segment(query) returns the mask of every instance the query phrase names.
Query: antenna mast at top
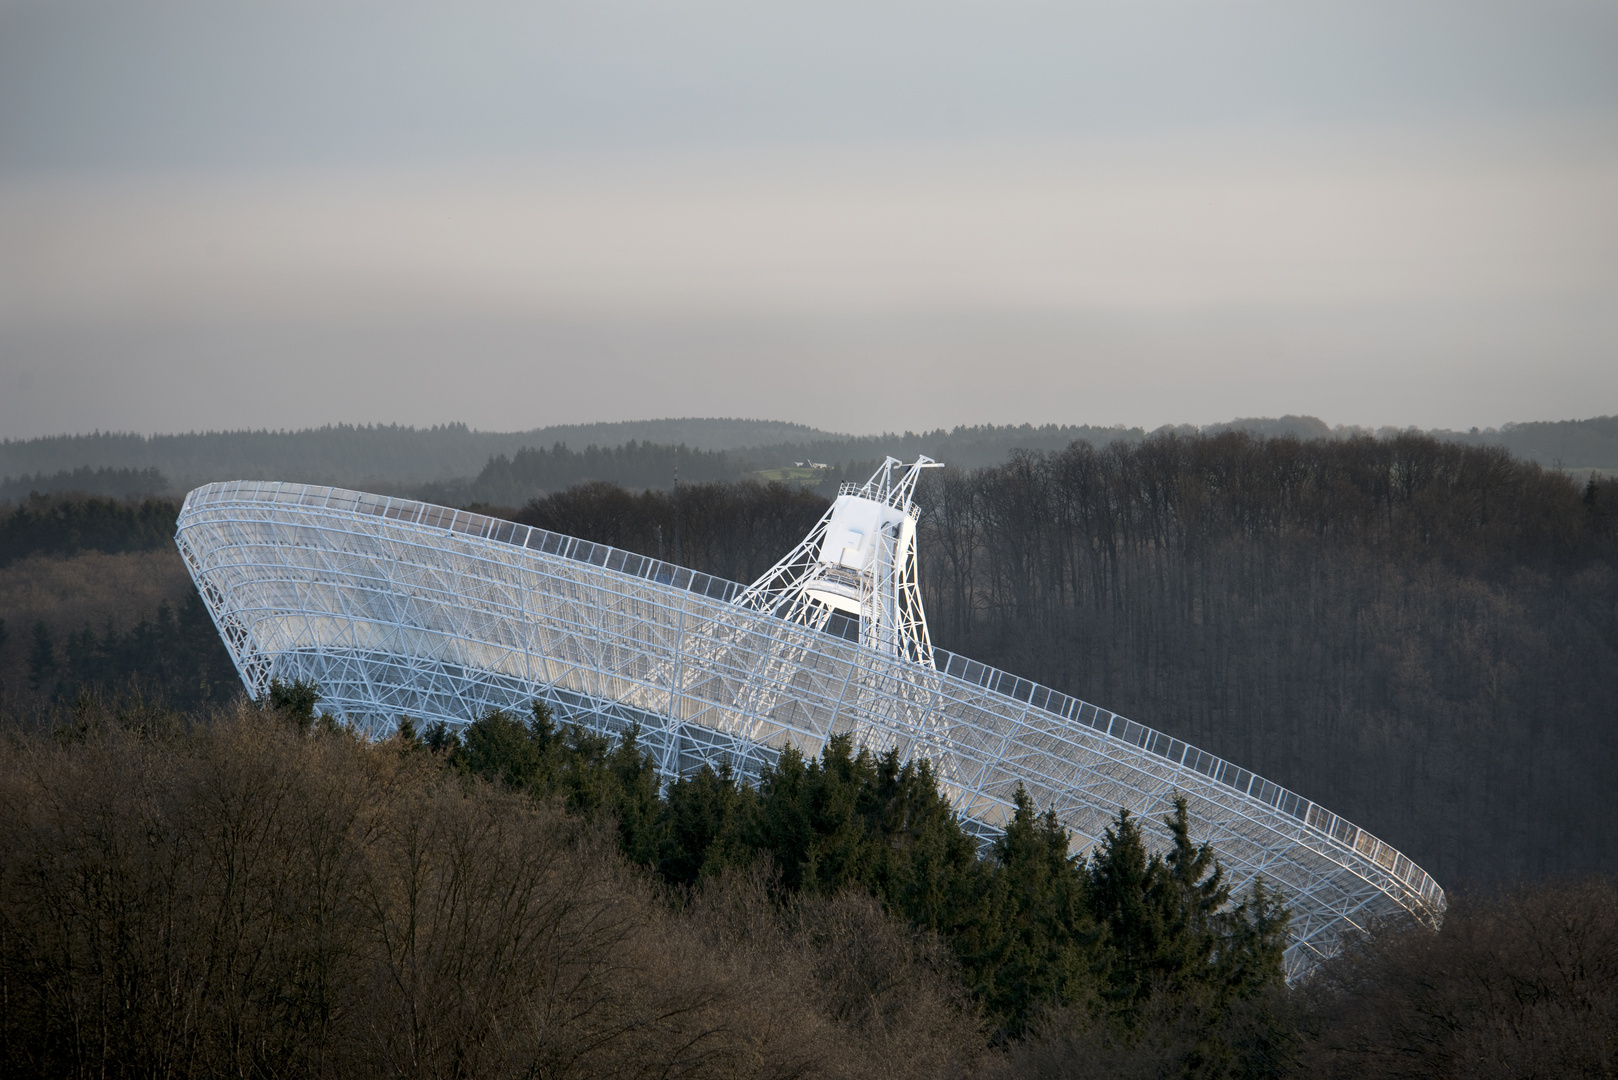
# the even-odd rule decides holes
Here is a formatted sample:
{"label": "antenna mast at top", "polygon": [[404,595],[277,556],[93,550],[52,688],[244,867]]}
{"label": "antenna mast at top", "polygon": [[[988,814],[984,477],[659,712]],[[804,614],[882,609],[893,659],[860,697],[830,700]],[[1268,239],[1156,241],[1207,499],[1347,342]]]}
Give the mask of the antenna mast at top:
{"label": "antenna mast at top", "polygon": [[932,650],[916,575],[915,535],[918,512],[912,497],[922,469],[942,466],[924,455],[909,466],[889,456],[864,485],[844,484],[829,511],[796,548],[744,591],[736,602],[823,630],[836,612],[858,620],[860,644],[932,668]]}

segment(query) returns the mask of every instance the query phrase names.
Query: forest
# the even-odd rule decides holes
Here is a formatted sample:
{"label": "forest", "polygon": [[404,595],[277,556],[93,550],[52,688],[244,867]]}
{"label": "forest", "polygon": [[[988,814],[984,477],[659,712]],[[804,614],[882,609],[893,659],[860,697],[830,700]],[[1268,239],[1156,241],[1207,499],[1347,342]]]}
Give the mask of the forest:
{"label": "forest", "polygon": [[746,465],[725,451],[694,450],[684,445],[669,446],[632,441],[606,449],[593,444],[577,452],[558,441],[550,449],[523,447],[508,458],[504,453],[491,458],[473,480],[429,485],[420,493],[424,500],[445,503],[520,504],[536,496],[566,488],[587,479],[635,489],[672,487],[676,477],[692,483],[730,480],[746,471]]}
{"label": "forest", "polygon": [[[1618,856],[1607,794],[1618,753],[1618,480],[1548,470],[1499,450],[1417,435],[1310,439],[1225,430],[1020,453],[999,465],[937,473],[921,488],[921,579],[934,641],[1137,718],[1309,795],[1402,849],[1443,883],[1453,902],[1439,934],[1380,926],[1298,986],[1230,972],[1259,970],[1285,898],[1219,897],[1215,868],[1170,821],[1118,821],[1110,845],[1077,861],[1034,806],[982,858],[962,842],[925,769],[840,744],[750,786],[710,773],[657,790],[634,743],[607,744],[544,717],[483,716],[461,739],[431,729],[364,746],[318,713],[318,687],[249,706],[171,548],[174,503],[55,496],[0,513],[0,698],[6,712],[7,847],[0,898],[1,991],[65,1011],[6,1035],[9,1073],[91,1071],[107,1066],[72,1029],[207,1073],[270,1053],[253,1071],[350,1071],[410,1046],[420,1073],[475,1059],[492,1076],[540,1052],[510,1019],[572,1016],[560,986],[588,987],[585,969],[636,971],[599,1028],[570,1029],[595,1049],[543,1068],[550,1075],[839,1075],[874,1060],[890,1075],[1179,1076],[1611,1076],[1618,1057]],[[191,941],[58,971],[26,948],[85,958],[150,932],[160,914],[126,898],[71,893],[95,876],[38,862],[53,844],[80,859],[136,858],[103,810],[161,774],[182,793],[141,806],[162,818],[167,864],[130,867],[131,880],[169,882],[165,910],[226,901],[201,859],[219,818],[182,792],[259,799],[256,776],[310,772],[325,786],[305,818],[274,818],[275,844],[316,844],[331,873],[402,857],[393,845],[408,807],[432,805],[442,828],[537,852],[563,876],[521,886],[551,911],[586,858],[607,885],[589,901],[643,912],[681,959],[663,962],[633,933],[586,962],[561,946],[590,939],[584,924],[552,923],[539,950],[551,989],[488,982],[435,1032],[395,1026],[426,998],[387,998],[389,1022],[361,1012],[354,987],[384,978],[414,994],[445,994],[458,952],[448,907],[401,984],[402,954],[334,939],[327,960],[288,944],[335,932],[288,928],[326,909],[279,899],[231,924],[261,936],[264,980],[248,971],[194,1028],[159,1033],[133,1003],[120,1014],[106,993],[218,961],[227,943]],[[820,518],[827,498],[800,485],[685,480],[675,490],[580,484],[501,511],[514,518],[745,581],[762,572]],[[655,1010],[685,977],[715,988],[689,1016],[724,1047],[681,1059],[693,1030]],[[385,941],[395,913],[335,879],[284,883],[369,913],[370,941]],[[373,832],[335,834],[340,794],[380,791]],[[765,1001],[798,1002],[766,1048],[745,1017]],[[421,847],[420,874],[451,875],[455,861]],[[269,1000],[290,971],[313,996]],[[44,909],[81,914],[48,927],[26,922]],[[1106,890],[1115,858],[1134,900]],[[1170,860],[1128,854],[1147,839]]]}
{"label": "forest", "polygon": [[[920,453],[966,470],[1005,463],[1015,451],[1059,452],[1078,440],[1101,446],[1116,442],[1139,443],[1150,433],[1139,427],[1050,424],[978,425],[855,436],[781,422],[724,418],[687,418],[611,423],[559,425],[522,432],[483,432],[456,423],[424,428],[395,425],[335,425],[295,431],[222,431],[156,435],[101,433],[0,441],[0,503],[70,491],[103,496],[172,495],[215,480],[262,479],[341,486],[459,505],[474,502],[516,505],[584,481],[606,481],[632,487],[672,488],[677,471],[683,481],[742,480],[808,460],[829,464],[834,473],[815,478],[824,493],[835,493],[837,482],[869,471],[888,454],[911,461]],[[1440,441],[1505,449],[1516,457],[1556,469],[1618,475],[1618,416],[1504,425],[1497,429],[1428,432]],[[1328,426],[1316,417],[1287,415],[1277,418],[1243,418],[1202,426],[1163,427],[1150,434],[1189,437],[1239,431],[1264,438],[1391,438],[1408,432]]]}
{"label": "forest", "polygon": [[[1618,753],[1618,710],[1610,693],[1618,666],[1618,480],[1592,477],[1581,483],[1490,447],[1469,447],[1418,435],[1310,441],[1227,432],[1021,454],[1003,466],[945,472],[920,487],[919,573],[934,643],[1098,703],[1231,760],[1323,803],[1400,848],[1447,885],[1618,870],[1614,812],[1600,797]],[[742,582],[759,575],[818,519],[824,499],[783,485],[738,484],[635,493],[592,484],[533,501],[511,517],[654,556],[680,528],[682,562]]]}
{"label": "forest", "polygon": [[143,469],[81,466],[48,474],[43,472],[0,480],[0,505],[25,503],[32,495],[76,494],[124,499],[162,495],[168,492],[171,485],[167,478],[156,468]]}
{"label": "forest", "polygon": [[186,574],[172,542],[180,504],[170,499],[118,499],[72,495],[34,496],[9,509],[0,508],[0,709],[28,712],[75,701],[80,694],[136,689],[181,710],[227,700],[240,693],[240,682],[207,612]]}
{"label": "forest", "polygon": [[[1582,483],[1489,447],[1469,447],[1422,436],[1301,440],[1226,432],[1020,454],[1002,466],[935,472],[921,487],[920,577],[934,642],[1130,716],[1308,795],[1398,847],[1448,886],[1549,875],[1618,872],[1613,812],[1600,797],[1618,753],[1612,686],[1618,663],[1618,481],[1591,476]],[[677,491],[584,483],[503,511],[522,522],[682,563],[732,580],[751,581],[809,530],[828,502],[803,486],[746,482],[683,482]],[[25,699],[56,697],[138,676],[189,705],[230,693],[229,668],[183,578],[144,609],[66,619],[6,612],[0,678]],[[92,551],[172,561],[173,503],[53,496],[0,512],[0,575],[41,575],[92,561],[62,557]]]}
{"label": "forest", "polygon": [[[830,462],[880,459],[883,453],[946,453],[963,465],[999,461],[1012,448],[1055,448],[1080,438],[1142,437],[1140,429],[1018,425],[965,427],[920,433],[852,437],[782,422],[720,418],[692,418],[615,423],[562,425],[521,432],[482,432],[457,423],[421,428],[396,425],[336,425],[296,431],[228,431],[144,436],[120,432],[0,441],[0,493],[0,500],[70,490],[106,495],[104,472],[159,473],[176,484],[175,494],[215,479],[259,479],[389,488],[408,495],[421,484],[466,485],[502,476],[479,477],[498,459],[536,452],[538,471],[522,480],[545,479],[544,492],[584,480],[607,480],[635,485],[671,486],[675,454],[729,454],[727,473],[690,474],[686,479],[733,479],[808,457]],[[642,456],[653,449],[666,460],[643,476],[622,471],[620,449],[636,443]],[[544,460],[545,447],[570,446],[566,456]]]}
{"label": "forest", "polygon": [[142,697],[83,695],[43,725],[9,725],[0,744],[0,1061],[7,1076],[812,1077],[1277,1078],[1610,1076],[1618,1036],[1618,893],[1609,879],[1549,883],[1457,897],[1441,929],[1380,925],[1290,988],[1280,977],[1286,897],[1259,889],[1232,897],[1215,854],[1187,832],[1181,807],[1157,822],[1120,815],[1088,858],[1070,856],[1066,832],[1027,801],[981,854],[937,791],[929,767],[832,741],[816,761],[789,754],[750,786],[710,769],[661,788],[632,731],[617,742],[562,724],[537,703],[528,717],[488,712],[459,734],[404,722],[392,738],[368,742],[320,711],[318,686],[275,684],[265,699],[176,713]]}
{"label": "forest", "polygon": [[164,548],[172,543],[179,506],[178,501],[158,498],[119,499],[71,494],[52,496],[35,495],[10,508],[0,508],[0,567],[35,553],[71,557],[82,551],[118,552],[145,551]]}

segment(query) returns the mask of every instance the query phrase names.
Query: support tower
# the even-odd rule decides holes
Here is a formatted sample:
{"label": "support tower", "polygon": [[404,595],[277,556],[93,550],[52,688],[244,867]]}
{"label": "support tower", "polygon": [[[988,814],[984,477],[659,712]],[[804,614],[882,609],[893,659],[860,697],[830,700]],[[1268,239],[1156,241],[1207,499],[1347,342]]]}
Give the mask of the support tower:
{"label": "support tower", "polygon": [[942,466],[922,455],[909,466],[889,456],[864,485],[843,484],[833,505],[800,544],[745,590],[737,602],[823,631],[840,614],[848,626],[857,622],[859,644],[930,668],[935,664],[917,580],[915,542],[918,512],[913,495],[921,470]]}

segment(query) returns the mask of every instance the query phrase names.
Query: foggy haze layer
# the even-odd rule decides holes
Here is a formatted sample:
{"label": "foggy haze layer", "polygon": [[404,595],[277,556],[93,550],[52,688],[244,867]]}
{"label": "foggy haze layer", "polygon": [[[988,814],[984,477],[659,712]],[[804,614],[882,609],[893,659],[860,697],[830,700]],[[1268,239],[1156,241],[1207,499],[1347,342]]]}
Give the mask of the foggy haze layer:
{"label": "foggy haze layer", "polygon": [[21,3],[0,3],[0,435],[460,420],[488,429],[680,414],[769,416],[849,432],[983,422],[1202,423],[1237,415],[1311,413],[1337,423],[1463,427],[1618,412],[1618,14],[1610,5],[1165,3],[1137,5],[549,5]]}

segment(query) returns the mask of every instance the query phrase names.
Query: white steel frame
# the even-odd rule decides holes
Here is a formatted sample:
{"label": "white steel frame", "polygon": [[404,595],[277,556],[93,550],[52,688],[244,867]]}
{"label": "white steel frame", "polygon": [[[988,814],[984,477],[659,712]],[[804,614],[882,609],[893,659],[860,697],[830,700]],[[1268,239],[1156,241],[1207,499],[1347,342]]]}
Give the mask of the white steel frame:
{"label": "white steel frame", "polygon": [[[930,667],[935,665],[917,578],[915,542],[918,510],[912,499],[921,471],[941,464],[923,456],[908,466],[889,456],[864,485],[842,484],[837,499],[801,543],[742,593],[738,603],[844,637],[855,637],[860,645]],[[850,519],[872,532],[863,561],[855,552],[843,559],[838,542],[839,524]]]}
{"label": "white steel frame", "polygon": [[463,726],[489,708],[525,709],[531,699],[545,700],[563,717],[611,734],[636,724],[665,777],[724,760],[753,776],[789,745],[816,756],[832,735],[846,732],[870,748],[929,757],[965,825],[986,839],[1006,823],[1018,784],[1073,832],[1075,850],[1088,850],[1121,806],[1144,818],[1165,814],[1177,794],[1187,799],[1194,834],[1212,842],[1239,892],[1260,875],[1282,890],[1295,915],[1287,971],[1294,976],[1335,951],[1340,932],[1378,918],[1410,916],[1434,926],[1445,904],[1442,889],[1405,855],[1322,807],[1205,752],[1104,709],[930,646],[926,657],[860,644],[752,604],[757,594],[738,584],[605,546],[469,512],[340,489],[268,482],[226,482],[190,492],[179,518],[176,542],[248,689],[256,699],[274,678],[314,680],[326,708],[375,738],[390,734],[400,717]]}

